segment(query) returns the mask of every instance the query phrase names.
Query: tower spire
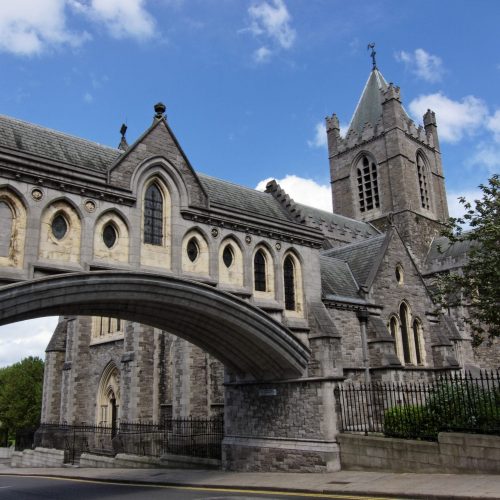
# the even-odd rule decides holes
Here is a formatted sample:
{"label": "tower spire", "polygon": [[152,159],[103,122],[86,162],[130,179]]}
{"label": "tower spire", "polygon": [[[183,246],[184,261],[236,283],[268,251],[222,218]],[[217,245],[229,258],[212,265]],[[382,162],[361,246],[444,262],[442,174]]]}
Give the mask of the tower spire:
{"label": "tower spire", "polygon": [[368,50],[372,49],[371,50],[370,56],[372,59],[372,70],[376,70],[377,69],[376,58],[375,44],[376,43],[372,42],[368,44],[367,49]]}

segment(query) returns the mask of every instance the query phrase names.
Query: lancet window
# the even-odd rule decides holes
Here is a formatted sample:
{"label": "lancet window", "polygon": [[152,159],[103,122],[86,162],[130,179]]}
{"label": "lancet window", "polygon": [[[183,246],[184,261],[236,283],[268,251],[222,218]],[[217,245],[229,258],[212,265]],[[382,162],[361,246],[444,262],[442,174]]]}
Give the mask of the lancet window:
{"label": "lancet window", "polygon": [[144,243],[155,245],[162,245],[163,241],[163,197],[159,188],[155,183],[151,183],[147,189],[145,194],[144,213]]}

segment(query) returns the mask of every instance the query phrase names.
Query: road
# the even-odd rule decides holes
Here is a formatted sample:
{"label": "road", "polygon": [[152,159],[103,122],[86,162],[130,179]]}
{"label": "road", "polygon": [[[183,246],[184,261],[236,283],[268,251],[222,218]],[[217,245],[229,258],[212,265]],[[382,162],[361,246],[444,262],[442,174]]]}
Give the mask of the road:
{"label": "road", "polygon": [[255,500],[270,499],[283,500],[302,500],[318,498],[345,500],[386,500],[379,497],[357,496],[353,495],[311,494],[276,492],[259,492],[252,490],[228,490],[211,488],[183,487],[156,485],[141,485],[52,478],[46,477],[0,476],[0,500],[36,500],[40,499],[49,500],[112,500],[116,499],[139,500],[171,499],[176,500],[220,500],[224,499]]}

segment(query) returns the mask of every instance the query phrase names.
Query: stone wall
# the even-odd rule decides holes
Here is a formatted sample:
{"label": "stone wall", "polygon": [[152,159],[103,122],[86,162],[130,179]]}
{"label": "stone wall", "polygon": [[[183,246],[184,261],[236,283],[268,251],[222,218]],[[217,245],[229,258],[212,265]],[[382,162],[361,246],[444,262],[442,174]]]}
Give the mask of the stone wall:
{"label": "stone wall", "polygon": [[55,449],[43,448],[37,448],[34,450],[14,451],[11,458],[11,467],[62,467],[64,460],[64,451]]}
{"label": "stone wall", "polygon": [[223,467],[228,470],[261,471],[291,471],[314,472],[339,469],[338,448],[335,438],[336,434],[336,417],[333,390],[333,380],[309,380],[272,384],[226,385],[225,406],[225,436],[222,449],[223,457]]}
{"label": "stone wall", "polygon": [[399,472],[430,473],[500,473],[500,437],[496,436],[456,433],[439,433],[438,442],[431,442],[349,434],[342,434],[338,437],[340,448],[341,469],[360,470],[379,470]]}

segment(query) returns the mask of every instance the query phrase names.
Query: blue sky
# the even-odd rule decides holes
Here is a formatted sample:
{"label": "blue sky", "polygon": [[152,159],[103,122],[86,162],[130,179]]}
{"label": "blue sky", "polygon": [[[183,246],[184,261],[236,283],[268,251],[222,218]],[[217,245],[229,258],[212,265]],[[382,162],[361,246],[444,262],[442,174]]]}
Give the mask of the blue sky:
{"label": "blue sky", "polygon": [[[0,3],[0,113],[22,119],[112,146],[118,145],[121,122],[128,124],[127,138],[131,143],[151,124],[154,103],[161,100],[167,105],[168,120],[194,168],[208,174],[252,187],[271,177],[277,178],[297,201],[329,207],[329,176],[323,124],[325,116],[336,112],[343,126],[348,124],[371,68],[367,44],[375,41],[378,66],[386,79],[400,86],[405,107],[417,121],[429,106],[436,112],[451,212],[456,213],[457,195],[477,196],[477,186],[500,168],[500,56],[498,30],[500,2],[492,0],[453,0],[406,2],[387,0],[354,1],[316,0],[20,0]],[[0,366],[16,361],[28,354],[41,355],[55,320],[40,320],[34,323],[4,327],[0,330]]]}

